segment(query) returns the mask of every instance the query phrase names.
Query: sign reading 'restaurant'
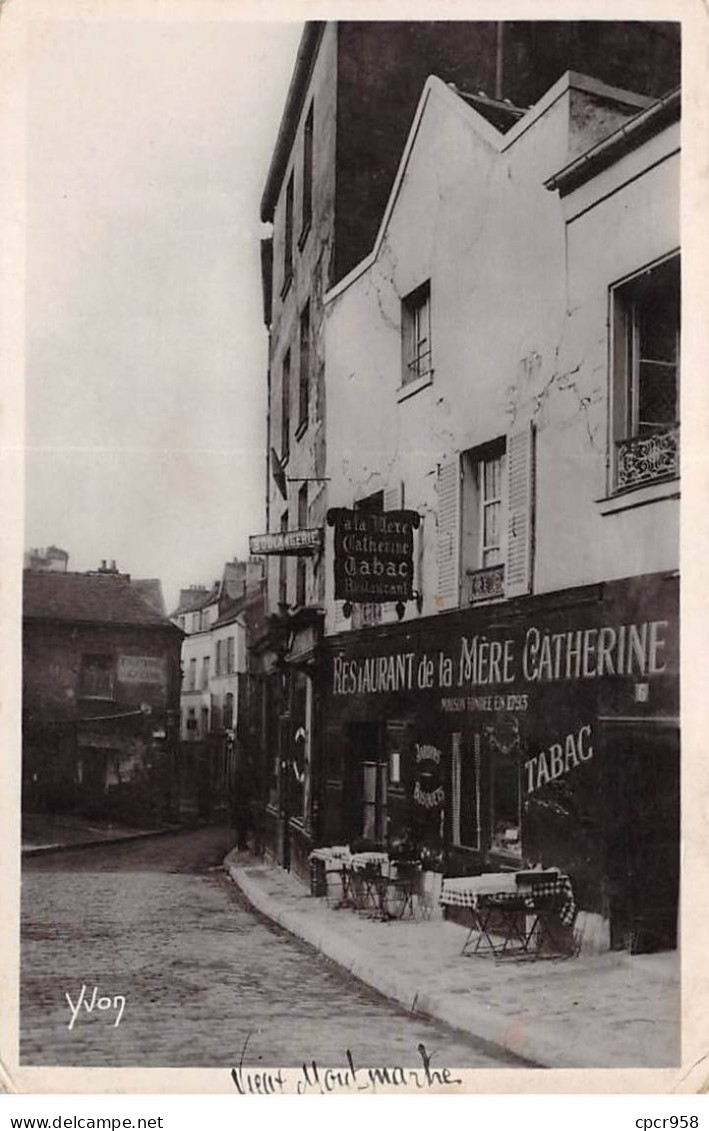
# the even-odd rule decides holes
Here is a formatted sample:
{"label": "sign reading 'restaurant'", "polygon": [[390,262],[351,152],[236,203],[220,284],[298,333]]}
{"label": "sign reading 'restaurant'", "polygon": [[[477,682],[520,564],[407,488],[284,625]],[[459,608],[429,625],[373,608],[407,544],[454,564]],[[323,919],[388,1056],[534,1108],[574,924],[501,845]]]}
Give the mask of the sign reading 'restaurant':
{"label": "sign reading 'restaurant'", "polygon": [[372,512],[339,508],[328,511],[328,523],[334,526],[335,599],[358,603],[378,603],[406,601],[413,598],[413,530],[419,526],[420,518],[418,512],[407,510]]}
{"label": "sign reading 'restaurant'", "polygon": [[[382,694],[412,690],[471,690],[524,683],[530,685],[623,676],[645,679],[662,674],[666,669],[666,652],[671,626],[667,619],[636,623],[590,627],[555,633],[530,625],[520,638],[489,639],[486,635],[461,636],[448,647],[433,653],[414,651],[350,658],[334,656],[331,687],[334,695]],[[515,709],[527,707],[520,702],[513,705]],[[511,696],[521,701],[526,696]]]}

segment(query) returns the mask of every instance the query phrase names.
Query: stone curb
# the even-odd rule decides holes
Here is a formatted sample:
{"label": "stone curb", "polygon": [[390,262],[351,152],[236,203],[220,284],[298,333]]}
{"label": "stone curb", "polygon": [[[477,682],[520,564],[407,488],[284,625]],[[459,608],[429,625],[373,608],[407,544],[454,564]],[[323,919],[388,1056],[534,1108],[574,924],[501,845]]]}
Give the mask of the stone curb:
{"label": "stone curb", "polygon": [[89,849],[119,844],[136,840],[155,838],[188,831],[203,827],[199,825],[189,825],[166,829],[152,830],[119,835],[102,839],[83,841],[70,844],[62,843],[43,845],[32,847],[22,847],[21,852],[22,858],[68,851]]}
{"label": "stone curb", "polygon": [[337,932],[329,930],[303,912],[285,909],[248,877],[245,870],[230,859],[231,853],[224,860],[225,870],[253,906],[274,922],[309,944],[363,982],[411,1011],[419,1012],[472,1036],[495,1045],[529,1062],[531,1067],[580,1068],[599,1068],[597,1050],[569,1047],[568,1035],[560,1036],[547,1026],[522,1026],[518,1021],[482,1005],[472,1008],[468,1002],[459,1006],[417,985],[396,971],[386,970],[366,960],[357,947],[353,946]]}

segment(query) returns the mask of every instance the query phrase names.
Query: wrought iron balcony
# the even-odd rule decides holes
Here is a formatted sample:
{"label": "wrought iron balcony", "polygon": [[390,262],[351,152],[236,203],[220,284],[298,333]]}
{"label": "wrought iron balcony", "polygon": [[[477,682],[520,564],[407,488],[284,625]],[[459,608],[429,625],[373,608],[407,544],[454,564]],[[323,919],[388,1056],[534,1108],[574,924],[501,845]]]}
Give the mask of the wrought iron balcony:
{"label": "wrought iron balcony", "polygon": [[647,485],[659,480],[679,476],[679,424],[646,435],[616,442],[616,488],[620,490]]}
{"label": "wrought iron balcony", "polygon": [[494,566],[476,570],[466,570],[464,574],[462,600],[462,604],[472,604],[504,597],[504,564]]}

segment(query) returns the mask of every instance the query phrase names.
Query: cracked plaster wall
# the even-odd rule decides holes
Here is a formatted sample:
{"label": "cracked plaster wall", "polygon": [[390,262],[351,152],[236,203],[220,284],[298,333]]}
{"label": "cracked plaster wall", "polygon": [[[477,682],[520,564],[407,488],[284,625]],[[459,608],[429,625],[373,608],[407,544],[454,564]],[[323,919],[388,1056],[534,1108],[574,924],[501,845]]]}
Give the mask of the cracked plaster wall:
{"label": "cracked plaster wall", "polygon": [[[497,156],[441,98],[430,98],[378,259],[328,305],[326,335],[328,384],[330,505],[351,505],[359,497],[404,481],[406,505],[424,513],[424,615],[435,612],[436,552],[436,466],[443,456],[474,447],[533,421],[538,429],[538,505],[534,592],[544,592],[601,579],[668,568],[676,564],[676,523],[670,522],[659,537],[649,535],[659,525],[656,507],[601,517],[595,500],[605,493],[607,394],[607,286],[616,275],[620,246],[637,268],[652,258],[653,241],[666,242],[669,234],[650,231],[659,198],[666,227],[674,222],[665,184],[650,176],[611,200],[599,230],[590,219],[579,223],[568,246],[563,201],[543,187],[543,179],[560,166],[559,156],[569,144],[569,107],[558,104],[513,147]],[[431,279],[433,383],[401,402],[401,299],[424,280]],[[616,229],[630,212],[634,218],[619,241]],[[332,631],[332,594],[328,592],[328,631]],[[406,617],[417,615],[409,604]]]}

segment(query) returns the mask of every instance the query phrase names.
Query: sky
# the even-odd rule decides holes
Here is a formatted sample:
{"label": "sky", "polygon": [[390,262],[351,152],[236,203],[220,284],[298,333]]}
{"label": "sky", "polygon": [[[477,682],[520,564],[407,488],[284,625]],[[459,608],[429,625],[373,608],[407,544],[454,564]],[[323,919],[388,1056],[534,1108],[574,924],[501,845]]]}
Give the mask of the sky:
{"label": "sky", "polygon": [[160,577],[170,609],[183,585],[215,581],[227,559],[248,554],[248,535],[264,530],[264,490],[267,340],[262,314],[259,204],[303,25],[280,23],[57,20],[30,27],[27,101],[26,416],[25,547],[57,545],[69,552],[69,569],[84,571],[111,559],[134,577]]}

